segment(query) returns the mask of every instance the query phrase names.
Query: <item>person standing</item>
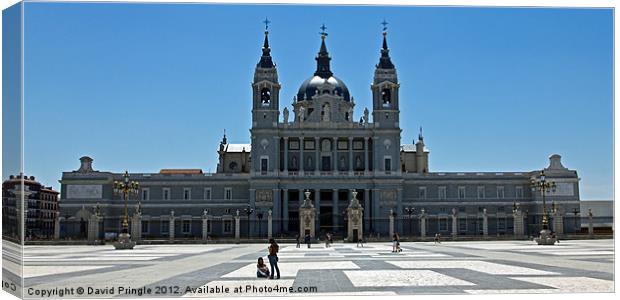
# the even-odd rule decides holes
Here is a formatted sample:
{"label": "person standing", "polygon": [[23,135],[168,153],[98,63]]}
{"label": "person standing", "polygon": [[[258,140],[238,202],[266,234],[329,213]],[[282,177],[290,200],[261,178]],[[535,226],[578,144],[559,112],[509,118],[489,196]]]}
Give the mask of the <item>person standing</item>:
{"label": "person standing", "polygon": [[310,248],[311,240],[311,238],[309,234],[306,234],[304,240],[304,241],[307,245],[307,248]]}
{"label": "person standing", "polygon": [[280,271],[278,265],[278,259],[279,261],[277,254],[279,250],[279,246],[272,237],[269,241],[270,244],[268,248],[269,255],[268,256],[269,261],[271,269],[271,272],[270,279],[274,279],[274,269],[277,274],[277,278],[275,279],[280,279]]}
{"label": "person standing", "polygon": [[300,248],[300,236],[298,233],[296,236],[296,248]]}
{"label": "person standing", "polygon": [[397,252],[397,238],[396,234],[393,234],[392,245],[392,251],[393,253]]}

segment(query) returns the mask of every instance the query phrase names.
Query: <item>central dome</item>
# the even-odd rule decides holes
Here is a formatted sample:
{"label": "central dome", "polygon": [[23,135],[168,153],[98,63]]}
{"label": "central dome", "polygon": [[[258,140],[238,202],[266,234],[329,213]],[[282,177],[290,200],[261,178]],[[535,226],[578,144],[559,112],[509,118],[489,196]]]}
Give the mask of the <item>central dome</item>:
{"label": "central dome", "polygon": [[350,96],[349,91],[347,87],[343,81],[333,76],[326,78],[316,75],[308,79],[303,82],[297,94],[298,101],[307,100],[311,100],[313,96],[317,94],[317,90],[319,94],[329,93],[338,96],[342,96],[344,101],[350,101]]}

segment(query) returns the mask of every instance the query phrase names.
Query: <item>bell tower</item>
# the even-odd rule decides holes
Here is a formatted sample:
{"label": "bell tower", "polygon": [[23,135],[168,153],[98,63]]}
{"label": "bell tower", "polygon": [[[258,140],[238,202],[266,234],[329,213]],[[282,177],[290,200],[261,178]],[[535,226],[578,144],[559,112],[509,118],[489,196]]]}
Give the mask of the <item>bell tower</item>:
{"label": "bell tower", "polygon": [[255,69],[254,77],[252,85],[253,96],[252,121],[253,119],[252,128],[276,128],[279,115],[279,97],[280,85],[278,81],[277,69],[271,57],[268,36],[269,33],[268,28],[270,21],[266,19],[265,21],[264,44],[262,50],[262,55]]}
{"label": "bell tower", "polygon": [[391,60],[387,43],[387,22],[383,21],[383,44],[381,50],[380,60],[376,67],[373,82],[371,86],[373,97],[373,121],[377,127],[384,128],[399,128],[399,87],[396,70],[394,65]]}

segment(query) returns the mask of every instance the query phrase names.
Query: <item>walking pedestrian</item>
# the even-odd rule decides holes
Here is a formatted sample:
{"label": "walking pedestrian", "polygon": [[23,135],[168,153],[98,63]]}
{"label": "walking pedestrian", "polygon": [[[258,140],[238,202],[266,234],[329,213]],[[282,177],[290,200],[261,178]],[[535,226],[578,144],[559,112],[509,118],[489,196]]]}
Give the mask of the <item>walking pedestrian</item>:
{"label": "walking pedestrian", "polygon": [[434,242],[436,245],[439,241],[439,237],[437,232],[434,237]]}
{"label": "walking pedestrian", "polygon": [[300,248],[300,236],[298,233],[296,236],[296,248]]}
{"label": "walking pedestrian", "polygon": [[305,243],[307,244],[307,248],[310,248],[311,240],[311,238],[308,232],[305,236],[304,240],[304,244]]}
{"label": "walking pedestrian", "polygon": [[396,234],[393,234],[392,241],[392,253],[395,253],[397,250],[397,238]]}
{"label": "walking pedestrian", "polygon": [[273,238],[272,237],[269,241],[270,245],[268,248],[269,255],[268,256],[269,261],[271,268],[271,270],[270,279],[274,279],[274,269],[275,267],[275,272],[277,272],[277,278],[275,279],[280,279],[280,271],[278,266],[278,262],[279,258],[278,258],[277,254],[279,250],[279,246]]}

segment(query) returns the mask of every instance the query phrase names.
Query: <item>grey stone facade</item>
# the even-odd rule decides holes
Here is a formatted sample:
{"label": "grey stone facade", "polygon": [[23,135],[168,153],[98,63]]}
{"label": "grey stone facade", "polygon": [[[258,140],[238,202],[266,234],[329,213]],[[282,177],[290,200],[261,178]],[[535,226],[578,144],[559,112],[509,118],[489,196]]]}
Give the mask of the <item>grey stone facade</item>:
{"label": "grey stone facade", "polygon": [[[276,67],[272,60],[266,31],[263,54],[256,68],[252,86],[253,94],[251,140],[249,144],[230,144],[225,135],[219,146],[219,161],[216,173],[207,174],[199,170],[164,170],[153,174],[131,173],[131,180],[139,181],[141,190],[138,197],[130,197],[130,215],[134,214],[137,204],[141,207],[141,238],[203,238],[205,229],[210,237],[234,237],[237,230],[241,236],[296,235],[299,229],[299,208],[307,188],[316,210],[315,231],[321,236],[328,231],[343,237],[347,231],[346,211],[354,188],[363,210],[363,231],[365,235],[385,237],[389,233],[390,211],[394,212],[394,231],[403,236],[432,236],[439,233],[445,236],[494,236],[515,234],[513,209],[523,217],[523,234],[517,229],[518,235],[532,235],[540,229],[542,202],[540,194],[531,192],[530,181],[541,171],[464,173],[430,171],[428,163],[429,150],[425,148],[421,129],[416,144],[401,144],[399,84],[395,66],[391,61],[385,32],[380,57],[371,87],[373,102],[372,110],[356,108],[355,101],[343,81],[332,75],[324,34],[317,59],[317,70],[301,87],[292,104],[280,113],[280,86]],[[90,160],[77,171],[63,173],[61,183],[61,217],[65,220],[79,220],[81,216],[92,214],[94,206],[98,204],[102,215],[102,232],[119,232],[123,205],[121,196],[113,194],[112,181],[121,179],[122,172],[93,171]],[[551,155],[549,166],[544,169],[548,179],[557,182],[557,191],[547,194],[548,209],[554,202],[558,210],[552,217],[565,217],[571,220],[552,224],[573,224],[570,211],[579,206],[579,179],[576,172],[562,166],[559,155]],[[76,226],[67,226],[61,236],[74,236]],[[272,229],[267,228],[269,210],[272,218]],[[360,110],[361,119],[354,120],[355,109]],[[237,213],[241,222],[236,225]]]}

